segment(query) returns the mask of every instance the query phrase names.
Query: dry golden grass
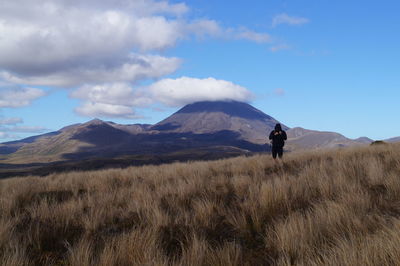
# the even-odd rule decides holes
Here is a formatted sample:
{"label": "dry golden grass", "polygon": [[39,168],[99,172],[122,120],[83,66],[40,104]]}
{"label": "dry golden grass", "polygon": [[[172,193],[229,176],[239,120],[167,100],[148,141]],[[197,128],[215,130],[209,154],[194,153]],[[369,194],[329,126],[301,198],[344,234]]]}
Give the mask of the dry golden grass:
{"label": "dry golden grass", "polygon": [[149,166],[110,170],[56,174],[44,178],[34,177],[0,180],[0,265],[233,265],[400,265],[400,145],[386,145],[382,146],[288,155],[283,163],[275,164],[269,156],[242,157],[212,162],[179,163],[154,167]]}

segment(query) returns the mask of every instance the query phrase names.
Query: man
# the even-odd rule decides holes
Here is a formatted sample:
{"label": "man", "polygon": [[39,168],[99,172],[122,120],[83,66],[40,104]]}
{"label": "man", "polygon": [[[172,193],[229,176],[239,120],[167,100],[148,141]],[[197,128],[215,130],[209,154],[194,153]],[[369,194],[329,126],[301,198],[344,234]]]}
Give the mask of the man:
{"label": "man", "polygon": [[280,123],[276,124],[275,129],[270,133],[269,138],[271,140],[272,144],[272,155],[275,160],[278,154],[279,158],[282,158],[283,154],[283,149],[285,142],[286,139],[287,141],[287,136],[286,132],[282,130]]}

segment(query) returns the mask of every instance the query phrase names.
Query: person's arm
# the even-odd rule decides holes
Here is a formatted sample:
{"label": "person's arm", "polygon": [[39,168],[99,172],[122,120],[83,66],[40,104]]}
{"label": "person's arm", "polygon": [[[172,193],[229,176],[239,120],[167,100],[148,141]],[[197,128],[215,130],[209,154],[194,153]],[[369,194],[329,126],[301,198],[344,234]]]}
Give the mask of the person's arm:
{"label": "person's arm", "polygon": [[270,136],[269,134],[269,139],[272,140],[273,139],[274,131],[271,131]]}
{"label": "person's arm", "polygon": [[282,131],[283,139],[286,140],[287,140],[287,135],[285,131]]}

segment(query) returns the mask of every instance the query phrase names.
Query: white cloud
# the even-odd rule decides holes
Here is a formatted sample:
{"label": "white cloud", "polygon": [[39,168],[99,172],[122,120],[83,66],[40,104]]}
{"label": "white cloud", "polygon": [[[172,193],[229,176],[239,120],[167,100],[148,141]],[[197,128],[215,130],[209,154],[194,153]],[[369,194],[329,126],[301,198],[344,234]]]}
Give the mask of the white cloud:
{"label": "white cloud", "polygon": [[126,83],[110,83],[106,84],[92,86],[90,85],[83,86],[74,91],[70,95],[70,97],[80,99],[84,101],[82,105],[74,110],[80,115],[92,117],[112,117],[135,118],[139,117],[135,113],[133,108],[149,106],[153,101],[146,91],[139,89],[134,90],[130,84]]}
{"label": "white cloud", "polygon": [[231,40],[246,40],[258,43],[268,43],[272,41],[272,39],[270,35],[266,33],[261,33],[253,31],[245,27],[233,28],[229,28],[225,29],[220,26],[215,20],[197,20],[192,23],[187,25],[186,28],[188,32],[191,32],[197,36],[197,37],[202,38],[209,36]]}
{"label": "white cloud", "polygon": [[20,137],[14,133],[42,133],[46,131],[49,131],[45,128],[40,126],[32,126],[18,125],[18,126],[15,124],[19,124],[23,122],[21,118],[5,118],[1,120],[0,121],[0,139],[15,139]]}
{"label": "white cloud", "polygon": [[23,122],[23,120],[22,119],[17,117],[12,117],[14,118],[6,118],[0,119],[0,125],[15,125]]}
{"label": "white cloud", "polygon": [[161,80],[153,84],[149,88],[152,96],[158,101],[169,106],[180,106],[198,101],[206,101],[229,100],[246,101],[250,100],[252,96],[251,92],[245,88],[228,81],[222,80],[218,80],[213,78],[199,79],[186,77],[182,77],[177,79],[167,79]]}
{"label": "white cloud", "polygon": [[87,0],[83,1],[79,0],[61,0],[65,5],[69,6],[78,7],[76,6],[84,7],[88,7],[98,9],[124,9],[139,15],[166,14],[180,16],[188,12],[189,8],[185,3],[181,3],[171,4],[167,1],[141,0],[117,0],[109,1]]}
{"label": "white cloud", "polygon": [[[54,6],[60,9],[56,12],[48,8],[43,8],[43,18],[35,18],[31,20],[21,18],[8,21],[0,19],[0,53],[1,61],[0,66],[2,78],[8,81],[33,85],[72,86],[97,81],[96,77],[106,77],[110,80],[115,81],[124,80],[135,81],[140,78],[157,77],[174,72],[179,65],[179,60],[175,58],[167,58],[159,56],[141,55],[133,55],[130,50],[145,51],[165,49],[174,45],[178,39],[183,37],[178,22],[158,16],[144,17],[136,17],[122,11],[79,9],[60,6]],[[32,3],[26,7],[18,7],[29,13],[37,3]]]}
{"label": "white cloud", "polygon": [[149,17],[141,18],[134,22],[134,28],[137,42],[137,46],[140,50],[144,51],[151,50],[158,50],[168,48],[173,46],[176,42],[184,37],[184,32],[182,31],[183,25],[178,21],[174,21],[168,20],[164,17],[156,16],[158,17]]}
{"label": "white cloud", "polygon": [[9,139],[14,138],[17,136],[7,133],[8,132],[4,132],[0,131],[0,139]]}
{"label": "white cloud", "polygon": [[243,39],[256,42],[257,43],[267,43],[272,42],[272,39],[270,35],[265,33],[259,33],[242,27],[236,30],[233,30],[233,37],[236,39]]}
{"label": "white cloud", "polygon": [[48,130],[44,127],[38,126],[14,126],[6,129],[6,130],[10,132],[19,133],[42,133]]}
{"label": "white cloud", "polygon": [[146,79],[155,79],[172,73],[177,70],[181,63],[181,60],[177,58],[170,58],[152,55],[146,55],[130,54],[128,58],[120,61],[110,62],[109,63],[101,62],[97,65],[90,66],[80,65],[75,68],[62,70],[44,75],[18,76],[6,72],[0,73],[0,77],[10,82],[27,84],[53,86],[72,87],[88,83],[93,84],[97,84],[112,82],[135,82]]}
{"label": "white cloud", "polygon": [[309,19],[302,17],[289,16],[288,14],[284,13],[277,15],[273,18],[272,25],[274,27],[275,27],[282,24],[293,25],[300,25],[305,24],[309,22]]}
{"label": "white cloud", "polygon": [[19,107],[27,106],[31,104],[31,102],[45,95],[46,94],[43,90],[35,88],[23,88],[15,86],[11,87],[5,88],[0,87],[0,107],[16,108]]}
{"label": "white cloud", "polygon": [[252,98],[251,92],[245,88],[228,81],[213,78],[199,79],[186,77],[182,77],[177,79],[165,79],[158,81],[147,87],[133,87],[128,83],[111,83],[93,86],[89,85],[83,86],[70,93],[70,97],[83,100],[82,105],[76,108],[75,111],[82,116],[95,117],[106,117],[111,118],[115,117],[132,119],[141,117],[134,112],[136,108],[150,108],[155,104],[159,104],[176,107],[199,101],[209,101],[226,100],[247,101]]}
{"label": "white cloud", "polygon": [[288,50],[292,48],[289,45],[285,44],[280,44],[278,45],[273,46],[269,49],[273,52],[276,52],[284,50]]}
{"label": "white cloud", "polygon": [[185,30],[188,32],[192,32],[194,34],[198,37],[203,38],[207,36],[219,37],[223,36],[224,32],[224,31],[218,23],[214,20],[202,19],[198,19],[200,20],[196,20],[191,23],[190,23],[185,26]]}
{"label": "white cloud", "polygon": [[79,114],[84,116],[93,117],[114,117],[132,119],[138,118],[140,116],[135,115],[134,111],[131,107],[123,105],[112,104],[93,102],[87,102],[74,110]]}
{"label": "white cloud", "polygon": [[134,101],[134,93],[132,88],[129,84],[125,83],[114,83],[112,84],[107,84],[92,86],[83,86],[76,90],[71,93],[71,97],[86,100],[93,102],[97,102],[109,104],[133,105]]}
{"label": "white cloud", "polygon": [[284,89],[282,88],[276,88],[274,91],[274,95],[279,96],[284,96],[286,93]]}

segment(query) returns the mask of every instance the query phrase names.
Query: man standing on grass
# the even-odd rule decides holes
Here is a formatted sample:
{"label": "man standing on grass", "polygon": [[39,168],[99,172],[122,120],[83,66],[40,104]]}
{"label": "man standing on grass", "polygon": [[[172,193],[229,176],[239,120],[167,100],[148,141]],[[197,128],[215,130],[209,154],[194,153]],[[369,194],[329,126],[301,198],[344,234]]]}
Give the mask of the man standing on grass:
{"label": "man standing on grass", "polygon": [[282,129],[280,123],[276,124],[275,129],[270,133],[269,138],[271,140],[272,146],[272,155],[275,160],[278,154],[279,158],[282,158],[283,154],[283,149],[285,142],[286,139],[287,141],[287,135],[285,131],[283,130]]}

